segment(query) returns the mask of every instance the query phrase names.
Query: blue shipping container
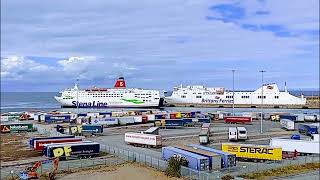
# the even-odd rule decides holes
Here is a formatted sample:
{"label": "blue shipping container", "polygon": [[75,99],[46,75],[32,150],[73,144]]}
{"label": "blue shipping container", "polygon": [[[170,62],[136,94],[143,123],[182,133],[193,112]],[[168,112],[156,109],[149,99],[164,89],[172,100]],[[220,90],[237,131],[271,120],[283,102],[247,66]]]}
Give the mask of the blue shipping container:
{"label": "blue shipping container", "polygon": [[204,150],[215,153],[220,154],[222,157],[221,164],[222,162],[221,167],[225,168],[234,167],[236,166],[236,156],[233,154],[229,154],[231,153],[224,152],[220,150],[215,149],[199,145],[191,144],[189,145],[188,146],[197,148],[203,150]]}
{"label": "blue shipping container", "polygon": [[156,114],[155,117],[155,119],[164,119],[166,117],[164,115],[160,114]]}
{"label": "blue shipping container", "polygon": [[296,121],[297,120],[297,116],[293,115],[279,115],[280,119],[288,119],[292,121]]}
{"label": "blue shipping container", "polygon": [[83,125],[82,127],[82,131],[88,133],[103,133],[103,126],[101,125]]}
{"label": "blue shipping container", "polygon": [[186,151],[173,147],[163,147],[162,150],[162,158],[167,161],[172,157],[175,156],[180,156],[185,158],[188,162],[188,167],[195,170],[202,171],[209,170],[209,159],[206,157],[193,153]]}
{"label": "blue shipping container", "polygon": [[53,139],[57,139],[68,138],[72,138],[76,137],[72,135],[68,135],[66,136],[62,136],[48,137],[40,137],[30,138],[29,142],[29,146],[32,147],[34,147],[34,141],[37,140]]}
{"label": "blue shipping container", "polygon": [[203,123],[210,123],[210,118],[198,118],[198,122]]}
{"label": "blue shipping container", "polygon": [[177,120],[170,119],[166,119],[165,122],[165,127],[182,127],[183,125],[183,121],[181,119]]}
{"label": "blue shipping container", "polygon": [[71,116],[69,115],[45,115],[45,122],[51,123],[62,122],[70,122],[71,120]]}
{"label": "blue shipping container", "polygon": [[299,132],[300,133],[310,136],[313,134],[318,134],[318,128],[316,126],[304,124],[300,124],[298,128]]}
{"label": "blue shipping container", "polygon": [[193,123],[191,118],[184,118],[183,120],[182,118],[183,124],[184,126],[190,124],[192,124]]}

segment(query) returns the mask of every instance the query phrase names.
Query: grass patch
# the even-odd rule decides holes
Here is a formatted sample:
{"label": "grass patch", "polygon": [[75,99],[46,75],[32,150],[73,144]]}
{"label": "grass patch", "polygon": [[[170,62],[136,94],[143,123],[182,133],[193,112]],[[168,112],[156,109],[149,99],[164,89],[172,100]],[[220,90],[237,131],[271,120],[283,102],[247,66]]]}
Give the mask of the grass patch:
{"label": "grass patch", "polygon": [[320,169],[320,163],[306,163],[308,164],[300,165],[292,165],[280,168],[263,171],[252,173],[248,173],[238,176],[246,179],[261,179],[269,177],[277,176],[278,177],[280,176],[291,175],[306,172],[307,172]]}

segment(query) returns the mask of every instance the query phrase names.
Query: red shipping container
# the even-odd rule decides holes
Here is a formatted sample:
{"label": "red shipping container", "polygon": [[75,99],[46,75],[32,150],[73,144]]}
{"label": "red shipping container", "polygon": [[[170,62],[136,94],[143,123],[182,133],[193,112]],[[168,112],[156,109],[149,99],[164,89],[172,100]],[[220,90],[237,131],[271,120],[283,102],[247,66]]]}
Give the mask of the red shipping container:
{"label": "red shipping container", "polygon": [[170,119],[178,119],[176,117],[176,113],[171,113],[170,115]]}
{"label": "red shipping container", "polygon": [[224,119],[225,123],[250,123],[252,122],[252,118],[251,117],[235,116],[224,116]]}
{"label": "red shipping container", "polygon": [[148,116],[142,116],[142,121],[143,123],[147,123],[148,121]]}
{"label": "red shipping container", "polygon": [[66,138],[64,139],[47,139],[39,140],[35,140],[34,145],[34,149],[37,151],[43,151],[45,143],[46,144],[58,143],[73,142],[79,142],[83,140],[80,138]]}

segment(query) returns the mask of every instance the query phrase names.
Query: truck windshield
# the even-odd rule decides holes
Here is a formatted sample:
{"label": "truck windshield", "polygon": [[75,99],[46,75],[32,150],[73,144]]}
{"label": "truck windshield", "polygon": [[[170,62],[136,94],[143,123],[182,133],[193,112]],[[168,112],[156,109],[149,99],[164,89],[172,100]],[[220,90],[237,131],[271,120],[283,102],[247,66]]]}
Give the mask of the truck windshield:
{"label": "truck windshield", "polygon": [[239,131],[240,134],[246,134],[246,131]]}

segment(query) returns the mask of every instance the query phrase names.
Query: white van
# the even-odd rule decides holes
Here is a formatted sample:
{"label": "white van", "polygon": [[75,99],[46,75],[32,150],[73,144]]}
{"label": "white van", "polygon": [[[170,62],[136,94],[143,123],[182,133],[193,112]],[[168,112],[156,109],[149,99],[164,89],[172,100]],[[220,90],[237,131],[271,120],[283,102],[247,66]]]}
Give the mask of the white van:
{"label": "white van", "polygon": [[245,127],[237,127],[238,140],[247,140],[248,136],[247,138],[247,131]]}
{"label": "white van", "polygon": [[245,127],[229,127],[229,141],[247,140],[248,136],[247,138],[247,131]]}
{"label": "white van", "polygon": [[229,141],[237,141],[238,140],[237,129],[236,127],[229,127],[229,136],[228,134],[229,138]]}

